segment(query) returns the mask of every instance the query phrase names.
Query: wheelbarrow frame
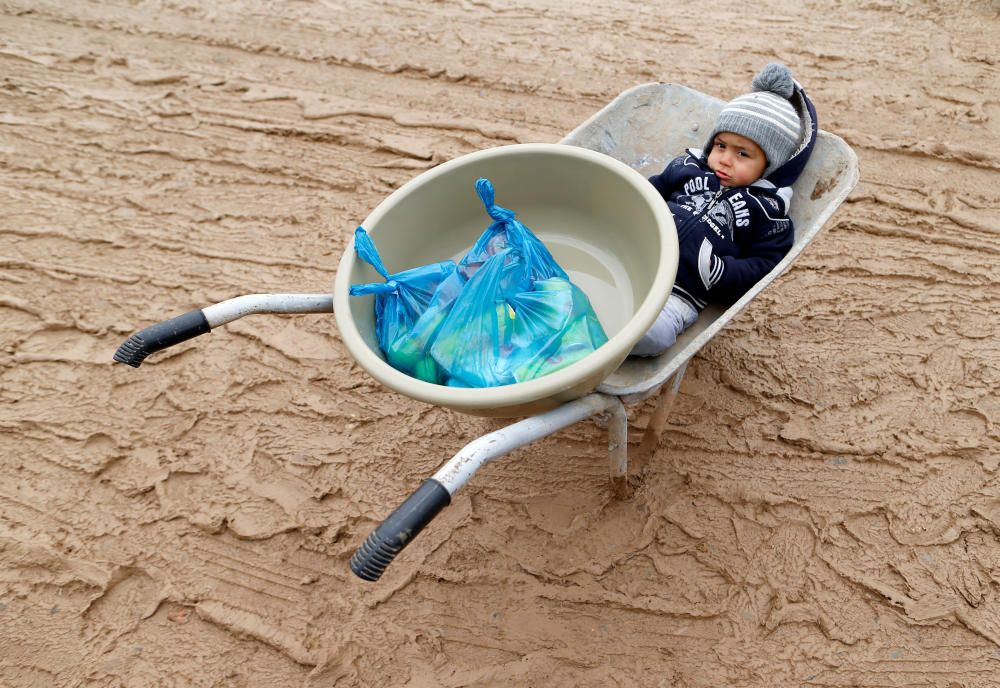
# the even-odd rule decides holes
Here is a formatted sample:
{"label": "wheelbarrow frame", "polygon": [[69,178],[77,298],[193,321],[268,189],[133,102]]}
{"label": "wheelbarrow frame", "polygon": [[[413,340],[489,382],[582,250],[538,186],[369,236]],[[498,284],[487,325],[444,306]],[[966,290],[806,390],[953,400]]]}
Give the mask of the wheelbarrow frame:
{"label": "wheelbarrow frame", "polygon": [[[859,174],[856,155],[842,139],[820,129],[811,159],[795,185],[791,214],[797,235],[788,254],[738,301],[727,307],[709,306],[668,351],[654,358],[629,358],[591,393],[546,412],[531,416],[469,442],[429,478],[370,534],[349,562],[352,571],[363,580],[377,581],[391,562],[449,502],[483,465],[588,418],[600,419],[607,426],[610,485],[617,498],[629,498],[633,490],[629,474],[627,405],[639,404],[666,389],[656,403],[636,452],[640,462],[650,458],[658,445],[690,359],[735,316],[792,264],[855,187]],[[651,83],[629,88],[559,142],[608,154],[649,177],[686,148],[703,146],[705,133],[725,102],[677,84]],[[225,301],[151,326],[131,336],[115,353],[115,360],[137,367],[150,354],[247,315],[259,313],[321,313],[334,311],[331,294],[250,294]]]}
{"label": "wheelbarrow frame", "polygon": [[[805,202],[793,202],[791,215],[797,231],[793,245],[784,258],[740,299],[728,307],[709,306],[671,348],[658,357],[628,359],[591,394],[473,440],[444,465],[374,530],[350,561],[351,570],[364,580],[377,581],[390,563],[482,465],[591,416],[606,420],[607,427],[611,491],[621,499],[631,496],[628,455],[628,421],[625,406],[641,402],[668,388],[658,399],[637,450],[640,462],[649,458],[658,445],[690,359],[801,254],[856,185],[859,175],[856,155],[841,138],[821,130],[809,163],[792,189],[798,197],[805,196]],[[725,102],[677,84],[649,83],[625,91],[563,139],[560,143],[588,148],[614,157],[647,176],[661,171],[667,162],[687,148],[702,146],[708,129]]]}

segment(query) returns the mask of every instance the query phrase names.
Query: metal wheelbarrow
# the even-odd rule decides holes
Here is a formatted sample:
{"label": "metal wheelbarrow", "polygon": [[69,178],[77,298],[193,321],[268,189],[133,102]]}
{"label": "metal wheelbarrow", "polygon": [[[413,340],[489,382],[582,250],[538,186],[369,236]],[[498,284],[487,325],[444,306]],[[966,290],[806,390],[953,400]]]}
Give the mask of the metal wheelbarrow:
{"label": "metal wheelbarrow", "polygon": [[[349,562],[353,573],[373,582],[484,464],[587,418],[600,419],[607,426],[611,489],[617,497],[630,497],[627,407],[661,393],[638,448],[644,457],[655,449],[690,359],[801,254],[858,182],[857,156],[841,138],[820,130],[811,159],[795,185],[791,212],[796,234],[793,246],[782,262],[730,307],[709,306],[668,351],[656,358],[627,358],[628,351],[652,323],[670,291],[677,265],[676,237],[668,210],[644,177],[657,172],[685,148],[699,146],[724,101],[679,85],[650,83],[625,91],[556,145],[530,144],[483,151],[436,167],[399,189],[364,222],[395,270],[460,255],[485,227],[480,209],[476,216],[454,194],[455,185],[440,181],[450,175],[473,180],[481,174],[494,177],[500,198],[543,240],[571,277],[589,295],[610,338],[608,343],[583,360],[546,377],[506,387],[458,390],[415,380],[390,367],[377,350],[370,297],[348,297],[349,284],[373,280],[374,275],[349,245],[339,265],[333,294],[254,294],[237,297],[151,326],[129,337],[114,355],[115,360],[137,368],[148,355],[254,313],[334,313],[345,344],[359,364],[376,379],[404,395],[476,415],[526,418],[469,442],[428,479],[371,533]],[[439,225],[431,240],[397,240],[431,208]],[[585,195],[559,197],[572,183],[550,183],[568,176],[585,185]],[[572,203],[573,213],[555,217],[553,208],[565,208]],[[514,185],[521,197],[510,199],[503,191]]]}

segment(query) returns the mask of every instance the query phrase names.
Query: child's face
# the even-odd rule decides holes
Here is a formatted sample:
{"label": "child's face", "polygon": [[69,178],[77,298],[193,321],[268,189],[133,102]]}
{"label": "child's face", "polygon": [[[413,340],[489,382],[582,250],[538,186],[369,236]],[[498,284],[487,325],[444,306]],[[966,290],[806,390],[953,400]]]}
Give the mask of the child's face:
{"label": "child's face", "polygon": [[767,163],[765,154],[755,142],[743,136],[729,132],[721,132],[715,136],[708,159],[708,165],[717,176],[724,187],[749,185],[761,177],[766,167]]}

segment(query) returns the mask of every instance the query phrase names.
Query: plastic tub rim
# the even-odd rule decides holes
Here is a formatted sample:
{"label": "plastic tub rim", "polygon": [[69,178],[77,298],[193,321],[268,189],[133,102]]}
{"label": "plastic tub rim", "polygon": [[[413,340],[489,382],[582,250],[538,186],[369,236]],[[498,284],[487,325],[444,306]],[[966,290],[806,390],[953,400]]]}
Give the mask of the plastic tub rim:
{"label": "plastic tub rim", "polygon": [[637,341],[651,326],[666,302],[675,277],[678,253],[677,239],[672,216],[659,194],[646,178],[629,166],[606,154],[565,144],[530,143],[499,146],[470,153],[443,163],[406,182],[375,207],[362,224],[366,229],[377,226],[382,217],[402,198],[454,169],[496,156],[546,154],[563,155],[598,165],[625,179],[647,204],[655,219],[659,232],[660,253],[653,282],[642,302],[625,326],[592,354],[560,370],[530,381],[496,387],[460,388],[434,384],[414,378],[394,368],[368,346],[351,315],[350,296],[350,273],[357,257],[352,237],[341,258],[334,284],[334,307],[337,326],[342,340],[355,361],[378,382],[406,396],[428,403],[473,413],[480,409],[502,409],[530,405],[548,398],[554,398],[572,389],[603,368],[620,364]]}

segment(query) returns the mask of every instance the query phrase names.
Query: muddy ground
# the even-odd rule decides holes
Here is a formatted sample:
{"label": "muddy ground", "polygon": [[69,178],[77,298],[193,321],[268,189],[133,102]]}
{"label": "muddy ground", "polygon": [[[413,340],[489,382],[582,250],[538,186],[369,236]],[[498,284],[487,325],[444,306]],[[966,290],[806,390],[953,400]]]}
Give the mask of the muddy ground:
{"label": "muddy ground", "polygon": [[[1000,686],[1000,58],[1000,4],[982,1],[716,3],[429,1],[64,2],[0,0],[0,686],[446,686]],[[336,266],[354,227],[389,193],[425,169],[464,153],[512,142],[556,142],[627,87],[651,81],[677,82],[726,99],[745,91],[755,70],[771,59],[787,62],[817,104],[822,128],[842,136],[859,155],[862,181],[805,255],[693,360],[657,451],[634,499],[610,496],[604,430],[584,422],[484,468],[374,585],[353,577],[347,561],[375,525],[465,443],[500,425],[403,398],[371,380],[345,352],[330,315],[254,316],[153,357],[138,371],[110,362],[127,335],[159,320],[248,292],[330,291]],[[651,405],[632,409],[632,435],[641,436]]]}

